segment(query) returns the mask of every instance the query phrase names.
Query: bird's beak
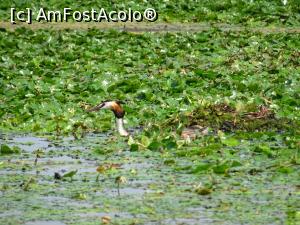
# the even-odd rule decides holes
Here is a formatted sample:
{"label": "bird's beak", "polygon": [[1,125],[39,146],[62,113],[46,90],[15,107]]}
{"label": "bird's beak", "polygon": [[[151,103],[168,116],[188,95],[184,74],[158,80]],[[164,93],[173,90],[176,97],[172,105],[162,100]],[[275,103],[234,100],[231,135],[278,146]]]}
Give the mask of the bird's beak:
{"label": "bird's beak", "polygon": [[103,109],[103,106],[106,104],[103,103],[101,103],[87,110],[89,112],[99,111],[102,107]]}

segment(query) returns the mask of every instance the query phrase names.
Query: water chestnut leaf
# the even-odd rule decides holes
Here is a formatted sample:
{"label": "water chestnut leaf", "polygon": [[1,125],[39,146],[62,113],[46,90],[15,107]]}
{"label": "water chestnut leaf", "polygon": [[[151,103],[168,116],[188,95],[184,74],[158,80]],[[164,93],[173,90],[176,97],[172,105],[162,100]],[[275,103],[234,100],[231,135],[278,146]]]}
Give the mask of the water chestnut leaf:
{"label": "water chestnut leaf", "polygon": [[130,151],[138,151],[139,149],[139,145],[137,144],[131,144],[130,147]]}
{"label": "water chestnut leaf", "polygon": [[212,164],[208,163],[202,163],[200,164],[199,164],[190,172],[195,173],[199,173],[204,172],[208,170],[212,167]]}
{"label": "water chestnut leaf", "polygon": [[79,171],[77,170],[72,170],[74,171],[70,171],[62,175],[62,178],[70,177],[71,178]]}
{"label": "water chestnut leaf", "polygon": [[0,149],[0,155],[14,154],[18,154],[22,151],[21,150],[19,147],[15,146],[11,147],[5,144],[1,144]]}
{"label": "water chestnut leaf", "polygon": [[231,137],[229,138],[221,138],[221,142],[225,145],[232,147],[238,146],[239,145],[239,141],[236,139]]}

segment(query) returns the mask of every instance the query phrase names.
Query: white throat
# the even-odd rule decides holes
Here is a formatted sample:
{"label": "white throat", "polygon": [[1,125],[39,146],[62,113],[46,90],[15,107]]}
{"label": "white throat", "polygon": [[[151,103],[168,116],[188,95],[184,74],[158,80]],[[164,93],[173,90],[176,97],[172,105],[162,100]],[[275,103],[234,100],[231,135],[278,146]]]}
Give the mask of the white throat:
{"label": "white throat", "polygon": [[127,131],[125,130],[124,125],[123,118],[116,118],[116,124],[117,130],[121,136],[127,136],[129,135]]}

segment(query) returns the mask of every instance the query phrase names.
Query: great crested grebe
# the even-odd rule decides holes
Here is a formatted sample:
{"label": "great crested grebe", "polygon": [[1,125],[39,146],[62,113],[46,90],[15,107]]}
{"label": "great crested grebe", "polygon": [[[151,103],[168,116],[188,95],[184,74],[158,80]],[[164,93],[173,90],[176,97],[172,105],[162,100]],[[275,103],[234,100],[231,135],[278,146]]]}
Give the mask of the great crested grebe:
{"label": "great crested grebe", "polygon": [[[86,111],[90,112],[97,111],[98,111],[102,109],[108,109],[112,111],[114,113],[116,121],[116,126],[117,130],[121,136],[129,136],[129,134],[124,127],[124,121],[125,111],[122,107],[121,105],[122,101],[116,101],[106,100],[95,106]],[[203,127],[196,125],[184,128],[181,134],[181,138],[182,138],[187,141],[190,142],[195,139],[201,135],[207,135],[208,133],[208,129],[207,127]]]}
{"label": "great crested grebe", "polygon": [[129,136],[129,134],[124,127],[124,120],[125,110],[122,108],[121,103],[123,102],[119,101],[116,101],[106,100],[86,111],[90,112],[94,111],[98,111],[102,109],[107,109],[111,110],[114,114],[116,119],[116,126],[117,130],[121,136]]}

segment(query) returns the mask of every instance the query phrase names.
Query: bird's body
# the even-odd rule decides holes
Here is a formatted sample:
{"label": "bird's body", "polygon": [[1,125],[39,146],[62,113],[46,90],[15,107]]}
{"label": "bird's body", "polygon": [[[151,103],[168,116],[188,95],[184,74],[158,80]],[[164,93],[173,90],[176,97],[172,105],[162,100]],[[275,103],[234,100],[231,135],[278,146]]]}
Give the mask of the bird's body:
{"label": "bird's body", "polygon": [[110,101],[104,101],[92,108],[88,110],[89,112],[96,111],[103,109],[107,109],[111,110],[114,114],[116,119],[116,126],[117,130],[121,136],[129,136],[129,134],[125,128],[124,125],[124,118],[125,112],[121,105],[121,102],[119,101],[112,101],[108,100]]}
{"label": "bird's body", "polygon": [[197,125],[192,125],[194,126],[187,127],[182,130],[181,134],[181,138],[187,141],[188,142],[190,142],[200,136],[207,135],[209,131],[209,129],[208,127],[204,127]]}

